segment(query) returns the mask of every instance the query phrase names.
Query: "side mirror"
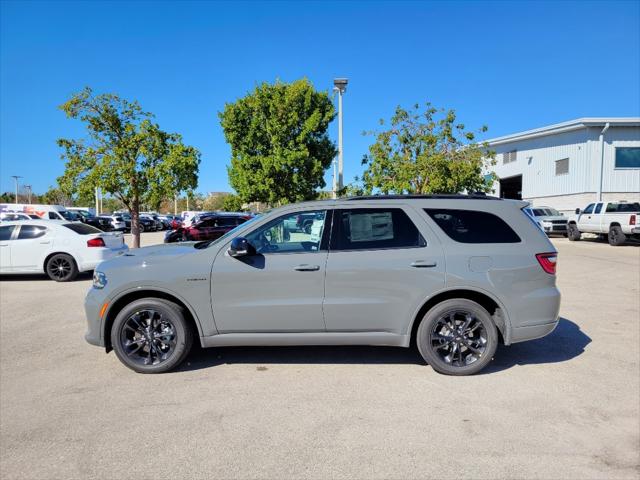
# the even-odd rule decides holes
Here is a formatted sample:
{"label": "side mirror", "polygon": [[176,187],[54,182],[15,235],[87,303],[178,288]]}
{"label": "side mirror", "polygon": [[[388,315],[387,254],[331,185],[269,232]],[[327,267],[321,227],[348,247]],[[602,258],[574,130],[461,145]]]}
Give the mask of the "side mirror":
{"label": "side mirror", "polygon": [[576,208],[575,210],[575,214],[578,215],[580,214],[580,208]]}
{"label": "side mirror", "polygon": [[228,254],[232,257],[239,257],[255,255],[256,251],[254,247],[250,244],[246,238],[242,237],[235,237],[232,241],[228,250]]}

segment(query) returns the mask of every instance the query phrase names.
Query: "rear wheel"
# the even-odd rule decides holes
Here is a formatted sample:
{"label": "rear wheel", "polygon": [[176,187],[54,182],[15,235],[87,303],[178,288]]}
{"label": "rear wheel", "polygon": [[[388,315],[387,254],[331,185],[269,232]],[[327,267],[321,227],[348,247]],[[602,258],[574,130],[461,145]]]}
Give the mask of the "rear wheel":
{"label": "rear wheel", "polygon": [[610,245],[614,246],[618,246],[623,245],[626,241],[626,236],[623,232],[620,226],[611,226],[608,233],[608,241]]}
{"label": "rear wheel", "polygon": [[449,299],[435,306],[424,316],[417,331],[416,340],[418,349],[425,361],[431,365],[433,369],[440,373],[459,376],[477,373],[485,367],[492,359],[498,344],[498,335],[496,327],[489,313],[481,306],[475,302],[465,299]]}
{"label": "rear wheel", "polygon": [[48,259],[45,268],[46,272],[50,279],[60,282],[65,282],[74,280],[77,276],[78,270],[75,260],[69,254],[57,254]]}
{"label": "rear wheel", "polygon": [[581,239],[581,232],[580,232],[575,224],[569,224],[567,228],[568,228],[567,232],[567,236],[570,241],[577,241]]}
{"label": "rear wheel", "polygon": [[132,302],[119,312],[114,322],[111,332],[111,343],[120,361],[129,368],[140,373],[163,373],[171,370],[179,365],[187,357],[193,342],[193,333],[185,318],[184,310],[177,305],[166,300],[154,298],[145,298]]}

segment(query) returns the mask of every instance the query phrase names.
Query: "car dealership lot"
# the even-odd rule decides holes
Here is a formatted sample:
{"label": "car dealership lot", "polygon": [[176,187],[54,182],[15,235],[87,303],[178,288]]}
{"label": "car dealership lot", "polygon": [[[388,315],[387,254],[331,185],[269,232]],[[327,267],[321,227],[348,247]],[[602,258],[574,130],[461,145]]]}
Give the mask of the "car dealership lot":
{"label": "car dealership lot", "polygon": [[[122,366],[115,356],[85,343],[82,301],[91,279],[88,275],[73,283],[54,283],[42,277],[2,277],[0,284],[0,478],[328,478],[604,478],[639,478],[640,246],[613,247],[593,240],[570,243],[565,239],[552,240],[560,252],[558,282],[563,295],[560,327],[547,338],[499,349],[494,362],[482,374],[471,377],[445,377],[424,366],[416,351],[390,348],[346,347],[237,348],[197,350],[177,372],[153,376],[136,374]],[[163,232],[142,234],[143,245],[162,242]]]}

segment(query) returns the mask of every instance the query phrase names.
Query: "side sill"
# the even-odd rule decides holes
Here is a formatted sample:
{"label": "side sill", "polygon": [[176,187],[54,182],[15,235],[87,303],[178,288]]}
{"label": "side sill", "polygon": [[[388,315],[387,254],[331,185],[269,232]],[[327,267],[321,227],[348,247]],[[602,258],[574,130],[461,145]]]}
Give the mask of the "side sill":
{"label": "side sill", "polygon": [[409,335],[402,335],[386,332],[312,332],[310,333],[230,333],[214,335],[201,338],[202,347],[241,346],[291,346],[314,345],[367,345],[409,347]]}

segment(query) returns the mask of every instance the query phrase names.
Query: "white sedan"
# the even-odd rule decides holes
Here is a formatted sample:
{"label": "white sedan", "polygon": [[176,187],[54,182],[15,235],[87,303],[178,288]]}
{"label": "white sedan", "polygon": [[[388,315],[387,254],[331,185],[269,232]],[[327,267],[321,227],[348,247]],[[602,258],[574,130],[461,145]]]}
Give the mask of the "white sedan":
{"label": "white sedan", "polygon": [[45,273],[52,279],[58,281],[69,281],[74,279],[79,272],[91,271],[101,262],[126,252],[128,248],[121,233],[107,233],[84,223],[56,220],[28,220],[16,222],[3,222],[0,226],[0,274]]}

